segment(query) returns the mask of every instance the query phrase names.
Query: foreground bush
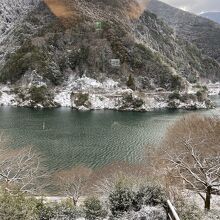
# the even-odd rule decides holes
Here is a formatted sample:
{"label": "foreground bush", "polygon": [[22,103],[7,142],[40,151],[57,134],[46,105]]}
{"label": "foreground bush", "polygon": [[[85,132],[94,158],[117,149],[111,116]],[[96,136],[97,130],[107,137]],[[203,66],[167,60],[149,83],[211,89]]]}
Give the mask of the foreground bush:
{"label": "foreground bush", "polygon": [[107,212],[107,211],[103,209],[101,202],[98,198],[92,197],[91,198],[87,198],[84,202],[84,210],[86,217],[86,219],[93,220],[98,219],[102,219],[106,217],[108,213]]}
{"label": "foreground bush", "polygon": [[148,206],[143,206],[140,211],[137,212],[133,211],[129,212],[124,214],[118,218],[113,218],[114,220],[118,219],[119,220],[142,220],[140,219],[149,220],[167,220],[167,214],[164,208],[160,206],[154,206],[156,207]]}
{"label": "foreground bush", "polygon": [[111,193],[109,197],[110,209],[113,216],[117,216],[121,215],[125,212],[131,211],[133,208],[133,203],[135,196],[134,192],[132,192],[129,188],[121,187],[117,187],[115,191],[112,193]]}
{"label": "foreground bush", "polygon": [[136,191],[126,187],[116,187],[115,191],[111,193],[109,197],[110,209],[113,216],[122,216],[126,213],[133,212],[131,211],[139,212],[144,206],[147,207],[147,206],[152,207],[158,206],[165,207],[166,199],[166,194],[163,190],[163,189],[157,186],[142,186]]}
{"label": "foreground bush", "polygon": [[11,195],[7,192],[0,192],[0,219],[3,220],[33,220],[37,219],[37,202],[35,199],[29,198],[25,198],[23,194],[19,193],[15,195]]}
{"label": "foreground bush", "polygon": [[79,218],[84,216],[83,210],[79,208],[74,206],[71,201],[66,201],[59,203],[52,203],[44,204],[42,200],[38,200],[32,197],[27,197],[25,194],[19,193],[12,195],[7,192],[0,192],[0,219],[3,220],[58,220],[56,219],[63,220],[71,220]]}
{"label": "foreground bush", "polygon": [[144,186],[146,187],[141,187],[136,194],[134,204],[134,206],[136,210],[140,210],[143,205],[150,206],[164,205],[165,207],[166,199],[166,194],[161,187],[157,186]]}
{"label": "foreground bush", "polygon": [[175,201],[175,206],[177,210],[177,212],[181,220],[200,220],[202,219],[202,215],[203,213],[201,209],[194,203],[190,203],[185,200],[182,198],[177,198],[179,199]]}

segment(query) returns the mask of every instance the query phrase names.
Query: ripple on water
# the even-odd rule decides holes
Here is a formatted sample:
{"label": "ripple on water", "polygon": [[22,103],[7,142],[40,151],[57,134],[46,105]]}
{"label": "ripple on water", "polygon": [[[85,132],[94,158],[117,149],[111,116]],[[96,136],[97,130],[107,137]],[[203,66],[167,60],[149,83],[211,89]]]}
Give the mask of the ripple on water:
{"label": "ripple on water", "polygon": [[[132,162],[138,162],[144,156],[145,146],[157,144],[164,135],[167,127],[184,114],[186,114],[186,111],[161,111],[141,113],[135,112],[100,111],[88,112],[80,112],[65,108],[48,110],[35,110],[23,108],[18,108],[2,107],[0,110],[0,130],[10,136],[11,144],[14,147],[19,147],[32,145],[36,149],[40,151],[45,157],[47,165],[50,169],[66,168],[78,164],[84,164],[93,167],[101,166],[115,161],[122,160]],[[220,114],[219,109],[201,112],[204,114]],[[43,129],[43,122],[45,125],[45,129]]]}

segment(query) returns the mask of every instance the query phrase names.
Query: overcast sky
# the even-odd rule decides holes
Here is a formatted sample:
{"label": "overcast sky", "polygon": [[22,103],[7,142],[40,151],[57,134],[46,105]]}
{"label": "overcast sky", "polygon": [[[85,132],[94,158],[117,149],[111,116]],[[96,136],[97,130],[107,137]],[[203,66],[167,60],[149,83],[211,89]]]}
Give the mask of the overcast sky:
{"label": "overcast sky", "polygon": [[202,12],[213,11],[220,11],[220,0],[160,0],[171,5],[175,7],[181,8],[181,9],[192,12],[198,14]]}

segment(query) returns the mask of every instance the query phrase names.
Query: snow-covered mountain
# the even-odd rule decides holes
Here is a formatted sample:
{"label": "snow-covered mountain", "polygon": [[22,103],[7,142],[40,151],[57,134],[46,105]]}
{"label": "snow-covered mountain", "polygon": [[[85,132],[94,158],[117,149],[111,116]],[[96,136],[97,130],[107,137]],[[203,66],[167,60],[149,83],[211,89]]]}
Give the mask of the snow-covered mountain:
{"label": "snow-covered mountain", "polygon": [[0,79],[2,84],[1,88],[0,104],[8,103],[21,106],[41,106],[45,107],[62,106],[68,106],[80,109],[95,109],[146,110],[163,107],[180,108],[204,108],[212,106],[207,97],[206,87],[201,86],[201,82],[215,82],[220,80],[220,66],[217,61],[205,55],[194,45],[178,36],[173,29],[161,20],[154,14],[145,10],[136,0],[67,0],[19,1],[5,0],[1,10],[1,15],[4,20],[2,27],[0,46]]}
{"label": "snow-covered mountain", "polygon": [[206,13],[201,13],[200,16],[207,18],[211,20],[220,24],[220,12],[204,12]]}
{"label": "snow-covered mountain", "polygon": [[220,25],[206,18],[175,8],[169,5],[157,0],[152,0],[149,5],[148,9],[155,14],[161,19],[174,29],[176,34],[182,38],[196,45],[202,52],[202,53],[207,55],[219,61],[220,63]]}

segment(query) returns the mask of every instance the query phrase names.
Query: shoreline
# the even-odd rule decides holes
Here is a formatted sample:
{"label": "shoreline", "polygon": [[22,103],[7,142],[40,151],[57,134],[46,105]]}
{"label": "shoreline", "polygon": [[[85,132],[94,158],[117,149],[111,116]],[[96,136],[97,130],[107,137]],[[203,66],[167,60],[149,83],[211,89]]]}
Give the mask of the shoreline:
{"label": "shoreline", "polygon": [[127,87],[123,87],[117,82],[111,79],[107,79],[101,83],[95,79],[84,77],[76,80],[76,79],[70,77],[64,85],[57,87],[47,87],[47,85],[43,83],[23,85],[19,87],[16,87],[12,85],[0,85],[0,106],[6,106],[21,107],[37,109],[48,109],[64,107],[74,109],[80,111],[109,110],[117,111],[144,112],[149,112],[161,110],[175,110],[177,109],[192,110],[211,109],[215,107],[210,98],[220,94],[220,83],[211,84],[210,82],[207,86],[200,86],[192,84],[189,85],[187,90],[181,91],[168,91],[161,88],[158,88],[154,90],[133,90]]}

